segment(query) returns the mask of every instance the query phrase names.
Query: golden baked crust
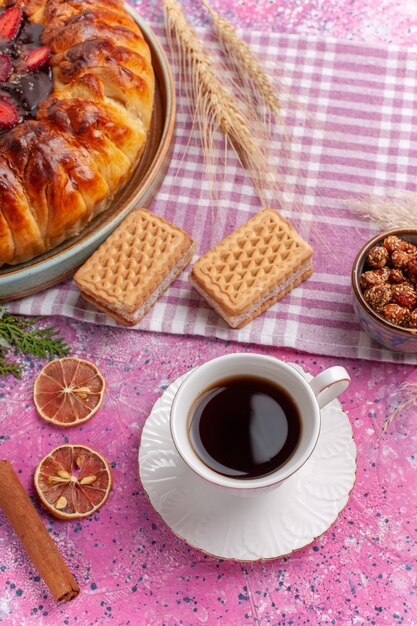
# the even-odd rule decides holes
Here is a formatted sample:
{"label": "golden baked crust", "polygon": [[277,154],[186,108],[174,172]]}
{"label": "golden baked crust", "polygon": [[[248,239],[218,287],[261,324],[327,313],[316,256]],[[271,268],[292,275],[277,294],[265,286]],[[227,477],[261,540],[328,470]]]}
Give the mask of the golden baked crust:
{"label": "golden baked crust", "polygon": [[[127,179],[143,150],[151,120],[154,95],[154,77],[149,49],[138,26],[118,0],[19,0],[13,4],[20,6],[32,22],[45,25],[41,40],[51,51],[50,65],[53,71],[53,90],[49,98],[40,104],[35,120],[26,120],[0,136],[0,264],[15,264],[31,259],[79,233],[94,216],[107,208],[114,194]],[[0,8],[7,6],[5,0],[0,0]]]}

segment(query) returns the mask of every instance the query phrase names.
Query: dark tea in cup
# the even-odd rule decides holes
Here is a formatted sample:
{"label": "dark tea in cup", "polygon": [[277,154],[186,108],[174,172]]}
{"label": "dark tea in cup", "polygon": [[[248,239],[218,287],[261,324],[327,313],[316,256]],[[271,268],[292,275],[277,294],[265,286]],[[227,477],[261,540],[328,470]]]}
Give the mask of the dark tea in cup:
{"label": "dark tea in cup", "polygon": [[243,375],[223,379],[216,382],[202,393],[192,407],[189,434],[193,448],[205,465],[224,476],[242,479],[252,479],[267,475],[281,467],[293,454],[301,437],[301,419],[299,410],[293,399],[283,388],[268,380],[253,376]]}
{"label": "dark tea in cup", "polygon": [[251,353],[233,353],[214,358],[193,369],[182,381],[173,399],[170,412],[170,431],[176,450],[188,467],[203,480],[221,490],[240,496],[257,495],[276,488],[302,468],[313,452],[319,438],[321,419],[320,409],[339,396],[349,386],[350,376],[343,367],[335,366],[322,371],[310,380],[295,367],[274,357]]}

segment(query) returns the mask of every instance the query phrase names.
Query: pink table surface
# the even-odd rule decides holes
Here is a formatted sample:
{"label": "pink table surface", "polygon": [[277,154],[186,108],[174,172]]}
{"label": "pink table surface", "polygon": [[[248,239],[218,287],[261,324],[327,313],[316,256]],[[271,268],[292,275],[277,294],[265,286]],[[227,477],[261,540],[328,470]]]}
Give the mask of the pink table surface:
{"label": "pink table surface", "polygon": [[[42,363],[28,360],[23,381],[0,381],[0,458],[10,458],[81,587],[81,595],[69,604],[55,605],[4,518],[0,514],[0,622],[6,624],[109,624],[122,625],[163,624],[282,625],[417,624],[417,480],[417,438],[413,411],[401,413],[384,437],[379,436],[384,419],[400,402],[399,386],[404,382],[417,382],[417,372],[410,366],[319,357],[278,348],[268,348],[199,338],[177,337],[90,325],[52,318],[73,348],[73,354],[93,360],[101,369],[108,384],[104,405],[96,416],[82,427],[63,431],[40,421],[32,404],[33,381]],[[253,564],[228,562],[202,554],[178,539],[153,511],[138,477],[137,457],[142,427],[152,406],[167,385],[183,372],[211,357],[237,351],[256,351],[299,363],[314,374],[332,364],[342,363],[352,375],[352,385],[341,399],[350,419],[358,451],[358,476],[348,504],[329,531],[308,546],[289,557]],[[372,41],[389,41],[414,45],[417,24],[411,1],[378,3],[374,0],[287,3],[282,0],[240,2],[232,0],[211,3],[237,26],[302,33],[312,33]],[[69,523],[53,519],[39,507],[31,480],[36,463],[52,448],[65,442],[88,444],[105,454],[113,466],[114,488],[107,504],[91,518]],[[144,2],[139,8],[147,20],[161,22],[160,2]],[[183,2],[193,23],[202,24],[206,16],[198,3]]]}

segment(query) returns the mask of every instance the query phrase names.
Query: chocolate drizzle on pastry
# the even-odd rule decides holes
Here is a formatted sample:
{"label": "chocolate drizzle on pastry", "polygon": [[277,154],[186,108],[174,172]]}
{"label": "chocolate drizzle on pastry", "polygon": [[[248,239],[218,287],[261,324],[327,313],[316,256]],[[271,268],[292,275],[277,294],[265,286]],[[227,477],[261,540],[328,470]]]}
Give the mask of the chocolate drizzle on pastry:
{"label": "chocolate drizzle on pastry", "polygon": [[[30,71],[26,65],[26,61],[31,51],[40,49],[44,49],[42,41],[43,25],[29,22],[28,18],[23,16],[21,23],[15,36],[11,40],[0,36],[0,55],[5,55],[11,62],[13,67],[11,75],[5,80],[0,80],[0,98],[4,103],[10,102],[16,109],[19,123],[26,119],[35,117],[37,112],[39,102],[46,100],[53,90],[52,71],[47,61],[43,63],[38,67]],[[0,120],[0,134],[7,132],[10,128],[9,124],[5,121]]]}

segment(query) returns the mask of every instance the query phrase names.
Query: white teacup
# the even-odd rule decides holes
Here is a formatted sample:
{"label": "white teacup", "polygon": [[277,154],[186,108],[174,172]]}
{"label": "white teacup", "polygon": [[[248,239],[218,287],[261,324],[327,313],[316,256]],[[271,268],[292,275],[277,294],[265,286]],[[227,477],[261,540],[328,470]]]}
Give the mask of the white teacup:
{"label": "white teacup", "polygon": [[[319,436],[321,420],[320,409],[340,395],[350,385],[350,376],[342,366],[334,366],[322,372],[309,382],[292,366],[275,358],[252,353],[236,353],[219,357],[204,363],[192,371],[179,387],[171,407],[170,424],[172,438],[178,452],[190,469],[203,479],[212,485],[238,495],[250,495],[276,487],[302,467],[313,452]],[[241,376],[249,376],[269,381],[281,388],[290,396],[297,406],[301,423],[301,433],[296,447],[291,456],[277,469],[266,475],[253,478],[237,478],[224,475],[207,466],[195,451],[189,434],[193,411],[196,403],[205,391],[213,387],[217,382]]]}

